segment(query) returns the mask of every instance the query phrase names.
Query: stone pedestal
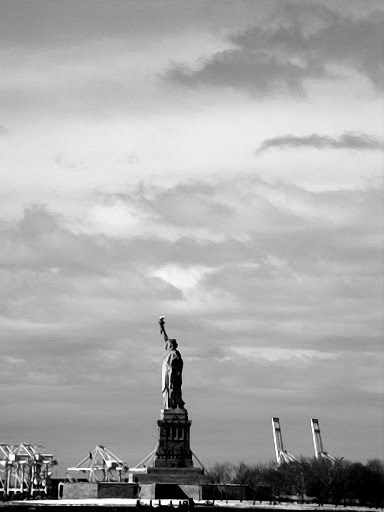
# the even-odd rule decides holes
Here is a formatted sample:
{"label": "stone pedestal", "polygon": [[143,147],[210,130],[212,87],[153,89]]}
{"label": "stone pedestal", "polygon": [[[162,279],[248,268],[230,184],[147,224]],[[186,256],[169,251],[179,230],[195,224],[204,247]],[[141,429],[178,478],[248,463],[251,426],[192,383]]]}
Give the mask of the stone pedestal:
{"label": "stone pedestal", "polygon": [[188,413],[186,409],[180,409],[162,409],[158,422],[159,432],[159,441],[154,460],[154,468],[193,468],[192,453],[190,447],[190,432],[191,422],[188,418]]}
{"label": "stone pedestal", "polygon": [[166,485],[170,484],[180,486],[184,489],[189,489],[187,494],[189,497],[193,486],[193,496],[200,491],[201,485],[208,483],[209,479],[204,474],[204,470],[200,467],[193,467],[192,452],[190,446],[190,434],[191,422],[188,418],[188,413],[186,409],[179,409],[162,409],[160,415],[158,422],[159,436],[158,445],[153,459],[147,467],[132,471],[132,476],[142,489],[142,496],[147,495],[146,493],[151,493],[151,497],[155,498],[155,485]]}

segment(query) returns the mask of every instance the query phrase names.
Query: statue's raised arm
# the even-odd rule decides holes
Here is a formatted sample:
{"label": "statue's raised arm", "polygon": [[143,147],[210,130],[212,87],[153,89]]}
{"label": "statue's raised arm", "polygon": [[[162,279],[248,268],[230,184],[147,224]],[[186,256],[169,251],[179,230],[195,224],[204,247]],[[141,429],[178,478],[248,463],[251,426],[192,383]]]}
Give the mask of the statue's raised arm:
{"label": "statue's raised arm", "polygon": [[160,316],[159,319],[160,330],[160,334],[163,334],[164,338],[164,341],[167,342],[169,338],[168,337],[167,333],[166,333],[164,325],[165,325],[165,318],[164,316]]}
{"label": "statue's raised arm", "polygon": [[162,366],[162,392],[164,401],[163,405],[164,409],[174,409],[179,408],[184,409],[184,402],[182,399],[182,393],[181,389],[182,383],[182,377],[183,361],[180,353],[177,349],[178,345],[175,339],[169,339],[164,327],[165,321],[165,317],[161,316],[159,319],[160,328],[160,332],[164,337],[166,354]]}

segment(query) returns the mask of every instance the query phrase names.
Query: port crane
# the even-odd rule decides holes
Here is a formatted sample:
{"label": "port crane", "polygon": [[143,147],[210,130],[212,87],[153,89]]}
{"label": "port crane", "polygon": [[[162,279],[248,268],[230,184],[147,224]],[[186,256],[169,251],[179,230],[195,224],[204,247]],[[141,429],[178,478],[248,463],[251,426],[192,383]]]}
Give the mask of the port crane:
{"label": "port crane", "polygon": [[[122,473],[126,472],[128,468],[126,463],[122,461],[119,457],[114,454],[106,447],[102,445],[97,445],[92,451],[75,466],[67,468],[67,475],[70,480],[78,478],[79,473],[85,474],[88,481],[91,482],[96,482],[121,481]],[[75,473],[77,477],[72,477],[71,473]]]}
{"label": "port crane", "polygon": [[337,459],[331,455],[324,450],[323,444],[321,436],[320,428],[318,419],[313,418],[311,421],[311,427],[314,447],[315,457],[318,460],[326,460],[335,463]]}
{"label": "port crane", "polygon": [[5,443],[0,443],[0,495],[4,498],[15,495],[33,497],[47,495],[48,489],[48,481],[52,473],[50,469],[55,462],[52,454],[47,453],[43,447],[26,443],[20,443],[16,445],[12,445]]}
{"label": "port crane", "polygon": [[279,466],[284,463],[297,462],[298,460],[297,458],[286,450],[284,448],[281,430],[280,421],[278,417],[272,417],[272,427],[274,440],[276,459],[277,463]]}

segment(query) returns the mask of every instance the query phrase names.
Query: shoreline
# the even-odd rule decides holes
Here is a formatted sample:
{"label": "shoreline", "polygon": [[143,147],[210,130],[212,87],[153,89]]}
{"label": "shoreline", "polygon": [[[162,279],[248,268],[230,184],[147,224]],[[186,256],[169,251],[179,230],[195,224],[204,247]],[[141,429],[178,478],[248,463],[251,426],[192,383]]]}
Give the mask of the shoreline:
{"label": "shoreline", "polygon": [[264,502],[254,503],[253,501],[215,500],[194,501],[192,505],[186,500],[154,499],[145,499],[139,500],[135,499],[115,498],[94,499],[89,499],[31,500],[0,502],[0,508],[26,508],[33,510],[47,508],[67,507],[96,508],[103,507],[120,509],[121,508],[134,508],[138,509],[165,508],[169,509],[174,508],[180,508],[186,510],[200,509],[211,510],[215,508],[235,510],[256,510],[295,511],[330,511],[341,510],[344,512],[359,512],[380,511],[384,510],[383,508],[374,508],[359,506],[328,505],[289,503],[280,503],[272,504],[269,502]]}

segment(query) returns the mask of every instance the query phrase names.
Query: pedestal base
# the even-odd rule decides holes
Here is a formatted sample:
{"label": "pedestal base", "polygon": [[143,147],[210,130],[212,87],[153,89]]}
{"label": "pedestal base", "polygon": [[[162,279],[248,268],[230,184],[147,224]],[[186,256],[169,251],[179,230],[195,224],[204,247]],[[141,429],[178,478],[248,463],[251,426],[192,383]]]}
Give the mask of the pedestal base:
{"label": "pedestal base", "polygon": [[186,409],[162,409],[158,422],[159,432],[159,441],[154,460],[154,468],[193,468],[192,453],[190,447],[190,432],[191,422],[188,418],[188,413]]}

